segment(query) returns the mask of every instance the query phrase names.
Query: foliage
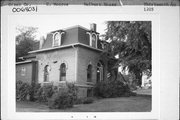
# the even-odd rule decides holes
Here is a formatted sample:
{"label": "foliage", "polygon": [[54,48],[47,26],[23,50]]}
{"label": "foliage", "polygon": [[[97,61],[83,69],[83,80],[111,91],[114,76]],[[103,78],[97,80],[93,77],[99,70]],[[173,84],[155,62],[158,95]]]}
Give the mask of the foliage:
{"label": "foliage", "polygon": [[31,101],[36,101],[37,99],[37,94],[40,88],[41,88],[41,84],[37,83],[33,83],[35,84],[31,84],[31,90],[30,97],[31,95],[30,100]]}
{"label": "foliage", "polygon": [[77,92],[78,90],[76,86],[72,83],[66,83],[66,86],[59,89],[58,88],[57,86],[53,86],[53,84],[49,84],[42,86],[39,84],[33,84],[29,85],[28,83],[25,83],[21,81],[17,81],[16,86],[16,99],[19,100],[26,100],[27,96],[31,96],[31,99],[28,100],[41,102],[48,103],[49,108],[59,108],[57,109],[64,108],[68,108],[73,106],[75,101],[77,100]]}
{"label": "foliage", "polygon": [[88,104],[93,103],[94,99],[91,97],[86,97],[88,98],[84,98],[83,103],[84,104]]}
{"label": "foliage", "polygon": [[122,82],[118,80],[104,80],[106,81],[102,81],[97,84],[95,90],[95,95],[103,98],[107,98],[118,97],[123,96],[125,94],[130,92],[130,91],[129,87]]}
{"label": "foliage", "polygon": [[123,66],[124,71],[127,67],[129,72],[135,74],[136,78],[138,81],[138,85],[140,85],[141,83],[142,72],[147,73],[147,75],[151,75],[151,27],[151,22],[149,21],[108,21],[107,24],[107,30],[104,36],[105,39],[110,42],[109,49],[109,54],[107,54],[111,57],[115,57],[113,56],[118,55],[119,57],[116,63],[111,67],[119,67],[119,65]]}
{"label": "foliage", "polygon": [[69,89],[61,89],[60,91],[54,94],[53,95],[51,99],[49,99],[48,104],[49,108],[62,109],[73,107],[74,102],[74,98],[73,94],[72,94],[67,90]]}
{"label": "foliage", "polygon": [[68,83],[67,81],[66,85],[68,90],[68,93],[72,94],[74,101],[78,98],[77,97],[78,90],[77,85],[76,87],[74,83]]}
{"label": "foliage", "polygon": [[21,101],[27,100],[28,98],[27,99],[28,95],[30,98],[31,90],[32,90],[30,85],[27,83],[25,83],[21,81],[17,81],[16,84],[16,100]]}
{"label": "foliage", "polygon": [[72,83],[68,83],[67,81],[66,86],[67,87],[63,87],[58,90],[60,91],[55,92],[52,96],[48,101],[48,104],[49,108],[61,109],[73,107],[74,104],[77,99],[77,94],[78,90],[76,86]]}
{"label": "foliage", "polygon": [[28,54],[28,52],[33,50],[33,46],[35,42],[31,39],[27,38],[26,39],[22,41],[17,45],[16,46],[16,59],[18,62],[18,57],[20,57],[24,56]]}
{"label": "foliage", "polygon": [[36,27],[31,27],[23,26],[19,26],[16,28],[16,32],[19,34],[16,36],[16,42],[17,44],[24,40],[26,39],[24,38],[29,38],[34,40],[36,36],[35,34],[37,33],[38,28]]}
{"label": "foliage", "polygon": [[52,96],[55,92],[55,87],[52,85],[46,85],[41,87],[36,91],[35,96],[36,100],[40,102],[47,102],[49,98],[53,97]]}
{"label": "foliage", "polygon": [[84,98],[77,98],[76,100],[75,98],[74,104],[83,104]]}
{"label": "foliage", "polygon": [[[28,87],[29,91],[28,95],[29,94],[30,95],[29,98],[30,96],[29,100],[31,101],[35,101],[36,100],[35,96],[37,92],[40,88],[41,87],[40,84],[31,84],[33,83],[27,85],[29,85],[29,89]],[[26,84],[27,84],[27,83],[23,83]]]}
{"label": "foliage", "polygon": [[33,50],[33,47],[35,43],[35,35],[33,35],[37,32],[37,28],[31,27],[20,27],[16,29],[18,30],[17,31],[20,33],[16,36],[16,60],[17,62],[20,61],[18,58],[24,56],[28,54],[28,52]]}

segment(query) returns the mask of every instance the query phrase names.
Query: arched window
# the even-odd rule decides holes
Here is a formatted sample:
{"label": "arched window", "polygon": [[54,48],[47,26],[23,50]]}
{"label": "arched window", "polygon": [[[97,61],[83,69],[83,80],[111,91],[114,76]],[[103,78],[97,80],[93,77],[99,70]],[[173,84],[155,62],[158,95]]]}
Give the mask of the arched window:
{"label": "arched window", "polygon": [[87,72],[87,82],[92,82],[92,65],[88,65]]}
{"label": "arched window", "polygon": [[49,65],[46,65],[44,68],[44,82],[48,82],[49,80]]}
{"label": "arched window", "polygon": [[97,48],[97,46],[98,34],[93,32],[87,32],[88,35],[89,33],[89,38],[90,42],[89,40],[89,45],[92,47]]}
{"label": "arched window", "polygon": [[26,72],[26,70],[23,66],[21,69],[21,76],[25,76]]}
{"label": "arched window", "polygon": [[95,47],[96,49],[96,41],[97,39],[95,34],[92,34],[92,47]]}
{"label": "arched window", "polygon": [[54,35],[54,46],[59,46],[60,45],[61,35],[59,32],[56,32]]}
{"label": "arched window", "polygon": [[97,79],[97,82],[99,82],[103,80],[104,78],[104,72],[103,68],[104,70],[103,65],[101,61],[97,63],[97,77],[96,75]]}
{"label": "arched window", "polygon": [[66,79],[66,65],[67,64],[63,63],[60,65],[60,81],[65,81]]}

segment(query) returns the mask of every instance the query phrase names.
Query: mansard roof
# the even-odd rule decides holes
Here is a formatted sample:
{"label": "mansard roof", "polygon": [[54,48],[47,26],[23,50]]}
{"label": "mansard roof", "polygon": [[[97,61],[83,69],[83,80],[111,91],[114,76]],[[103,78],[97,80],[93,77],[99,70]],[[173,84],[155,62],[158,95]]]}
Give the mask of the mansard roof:
{"label": "mansard roof", "polygon": [[89,29],[83,27],[79,25],[78,25],[64,29],[61,29],[53,31],[51,31],[51,32],[47,34],[46,41],[45,39],[43,46],[42,44],[42,49],[52,48],[53,44],[53,33],[61,31],[65,32],[65,34],[63,34],[61,39],[61,43],[62,47],[64,45],[74,44],[77,43],[81,43],[87,45],[89,45],[89,35],[86,33],[91,30],[87,30]]}
{"label": "mansard roof", "polygon": [[[30,51],[29,53],[32,53],[45,51],[49,50],[60,49],[70,47],[73,45],[78,45],[94,50],[98,51],[100,50],[101,52],[102,47],[98,47],[100,46],[100,41],[98,39],[100,38],[97,38],[98,42],[97,40],[97,47],[99,48],[94,48],[90,46],[90,38],[88,32],[92,33],[92,32],[98,35],[99,33],[95,31],[93,31],[79,25],[75,25],[77,26],[68,27],[70,28],[61,29],[49,32],[47,35],[46,40],[45,39],[40,49],[34,49],[34,51]],[[57,47],[53,47],[53,34],[57,32],[64,32],[64,34],[62,34],[61,39],[61,45]],[[40,46],[40,43],[39,44]]]}

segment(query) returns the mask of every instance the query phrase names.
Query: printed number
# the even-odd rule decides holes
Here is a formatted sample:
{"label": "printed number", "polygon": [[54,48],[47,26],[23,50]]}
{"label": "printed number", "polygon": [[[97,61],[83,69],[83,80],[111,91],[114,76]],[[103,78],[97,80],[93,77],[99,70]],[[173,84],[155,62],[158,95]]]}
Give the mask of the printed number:
{"label": "printed number", "polygon": [[152,7],[144,7],[144,11],[154,11],[154,8]]}

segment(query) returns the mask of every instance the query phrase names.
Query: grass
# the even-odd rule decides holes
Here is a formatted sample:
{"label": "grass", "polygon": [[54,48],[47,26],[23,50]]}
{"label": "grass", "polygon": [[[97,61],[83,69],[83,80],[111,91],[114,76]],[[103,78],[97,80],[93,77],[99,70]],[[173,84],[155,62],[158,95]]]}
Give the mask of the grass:
{"label": "grass", "polygon": [[56,109],[49,109],[48,106],[40,103],[32,102],[27,102],[18,101],[16,104],[16,111],[19,112],[150,112],[151,110],[151,96],[133,96],[131,97],[126,97],[114,98],[98,99],[91,104],[83,104],[75,105],[73,106],[75,107],[62,110]]}

